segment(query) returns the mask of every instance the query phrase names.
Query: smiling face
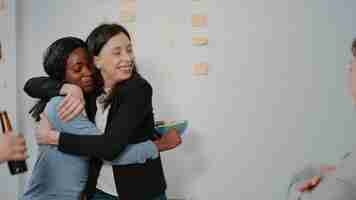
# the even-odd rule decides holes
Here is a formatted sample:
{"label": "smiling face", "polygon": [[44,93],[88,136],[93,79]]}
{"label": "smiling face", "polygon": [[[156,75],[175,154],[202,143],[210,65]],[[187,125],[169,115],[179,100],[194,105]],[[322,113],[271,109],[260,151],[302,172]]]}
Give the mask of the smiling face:
{"label": "smiling face", "polygon": [[65,72],[65,80],[69,83],[74,84],[80,87],[85,93],[90,92],[94,88],[94,84],[92,76],[92,70],[87,53],[86,52],[83,48],[77,48],[70,54],[67,60]]}
{"label": "smiling face", "polygon": [[98,56],[95,56],[95,64],[99,69],[103,77],[105,86],[107,88],[112,88],[116,83],[121,82],[130,78],[132,74],[133,70],[134,54],[133,55],[132,45],[130,40],[126,34],[122,33],[118,33],[111,38],[103,47],[100,52]]}

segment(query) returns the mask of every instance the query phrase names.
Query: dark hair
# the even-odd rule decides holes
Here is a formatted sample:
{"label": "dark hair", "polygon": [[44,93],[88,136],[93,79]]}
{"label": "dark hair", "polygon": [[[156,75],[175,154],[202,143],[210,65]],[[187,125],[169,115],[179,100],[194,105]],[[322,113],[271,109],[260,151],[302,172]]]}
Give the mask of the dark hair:
{"label": "dark hair", "polygon": [[[122,26],[123,25],[116,24],[112,23],[114,24],[102,24],[95,28],[89,35],[86,41],[87,45],[88,45],[88,49],[92,56],[98,56],[100,52],[106,43],[113,37],[121,33],[125,34],[129,39],[131,42],[131,38],[127,29]],[[121,83],[116,83],[114,87],[111,89],[110,93],[104,101],[104,108],[105,108],[112,103],[113,97],[114,97],[118,94],[121,84],[122,86],[122,81]],[[103,87],[103,79],[101,75],[99,70],[95,67],[94,72],[94,78],[96,81],[98,87]],[[136,76],[139,76],[135,62],[133,60],[133,73],[131,77],[132,78]]]}
{"label": "dark hair", "polygon": [[[64,81],[67,62],[68,58],[73,51],[78,48],[83,48],[86,52],[89,59],[89,53],[87,48],[87,44],[82,40],[78,38],[74,37],[64,37],[57,40],[50,45],[46,50],[43,57],[43,66],[45,71],[51,79],[59,81]],[[40,115],[43,111],[49,99],[41,99],[29,112],[36,121],[40,121]]]}
{"label": "dark hair", "polygon": [[50,45],[45,52],[43,60],[43,66],[45,71],[49,76],[51,78],[56,80],[63,81],[65,77],[65,73],[67,61],[68,58],[73,51],[78,48],[82,48],[85,49],[86,53],[88,54],[87,46],[85,42],[82,40],[78,38],[74,37],[65,37],[57,40]]}
{"label": "dark hair", "polygon": [[353,56],[355,56],[356,58],[356,38],[355,38],[352,43],[351,51],[352,51]]}

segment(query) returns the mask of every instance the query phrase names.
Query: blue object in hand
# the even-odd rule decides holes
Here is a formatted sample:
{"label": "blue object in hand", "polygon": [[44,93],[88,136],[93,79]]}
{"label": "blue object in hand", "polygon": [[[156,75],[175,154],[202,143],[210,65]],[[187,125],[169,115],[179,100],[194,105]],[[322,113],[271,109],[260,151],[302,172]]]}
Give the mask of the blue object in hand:
{"label": "blue object in hand", "polygon": [[175,128],[181,136],[184,133],[188,126],[188,120],[178,120],[180,121],[176,121],[165,123],[159,122],[161,123],[156,123],[155,129],[160,133],[158,134],[164,135],[169,130],[173,128]]}

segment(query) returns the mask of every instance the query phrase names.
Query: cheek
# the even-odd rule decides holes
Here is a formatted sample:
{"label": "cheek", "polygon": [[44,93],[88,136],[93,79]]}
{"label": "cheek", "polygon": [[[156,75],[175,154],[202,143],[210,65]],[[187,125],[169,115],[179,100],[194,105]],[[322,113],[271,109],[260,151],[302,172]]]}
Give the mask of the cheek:
{"label": "cheek", "polygon": [[75,74],[68,74],[66,77],[66,81],[73,84],[78,85],[80,85],[81,81],[81,75]]}
{"label": "cheek", "polygon": [[122,70],[118,69],[114,69],[111,73],[111,75],[112,79],[116,82],[120,82],[128,79],[131,75],[130,73],[124,72]]}
{"label": "cheek", "polygon": [[66,72],[65,75],[64,80],[70,83],[74,82],[73,81],[73,78],[70,72]]}
{"label": "cheek", "polygon": [[112,65],[106,64],[101,67],[100,71],[105,74],[109,77],[111,77],[115,76],[115,72],[116,74],[114,67],[110,66]]}
{"label": "cheek", "polygon": [[107,72],[112,73],[115,69],[115,60],[113,59],[106,59],[105,62],[104,61],[101,65],[102,70],[106,71]]}

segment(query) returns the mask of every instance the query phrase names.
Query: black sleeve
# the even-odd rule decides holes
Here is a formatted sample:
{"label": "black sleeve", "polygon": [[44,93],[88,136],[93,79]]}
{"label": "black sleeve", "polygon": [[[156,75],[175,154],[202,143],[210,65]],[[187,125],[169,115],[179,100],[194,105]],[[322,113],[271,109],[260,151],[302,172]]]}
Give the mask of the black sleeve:
{"label": "black sleeve", "polygon": [[36,77],[30,79],[25,83],[24,90],[30,97],[43,99],[45,98],[49,98],[60,95],[60,90],[63,85],[63,82],[51,79],[48,77]]}
{"label": "black sleeve", "polygon": [[60,134],[58,149],[65,153],[84,156],[91,156],[107,160],[112,160],[119,156],[119,155],[125,148],[128,144],[128,140],[131,135],[134,134],[135,129],[142,123],[147,113],[152,112],[152,87],[147,83],[132,87],[123,95],[120,96],[120,108],[112,111],[112,118],[108,122],[105,134],[103,135],[76,135],[65,133]]}

